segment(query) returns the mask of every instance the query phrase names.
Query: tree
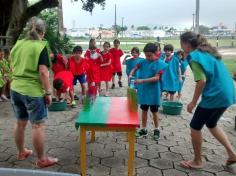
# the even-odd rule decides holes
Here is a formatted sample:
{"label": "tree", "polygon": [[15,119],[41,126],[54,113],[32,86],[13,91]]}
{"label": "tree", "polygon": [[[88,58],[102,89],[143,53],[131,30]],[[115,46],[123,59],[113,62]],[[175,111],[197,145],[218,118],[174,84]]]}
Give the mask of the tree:
{"label": "tree", "polygon": [[53,52],[61,53],[65,53],[66,54],[71,53],[73,48],[73,44],[71,43],[69,38],[65,35],[61,36],[59,33],[58,26],[58,18],[56,9],[55,8],[53,9],[47,9],[41,12],[38,16],[44,20],[46,21],[47,27],[45,35],[46,40],[49,42],[49,46],[50,46]]}
{"label": "tree", "polygon": [[202,25],[200,25],[199,28],[199,33],[202,34],[209,34],[209,32],[210,28],[206,26]]}
{"label": "tree", "polygon": [[155,26],[154,25],[153,30],[157,30],[157,26]]}
{"label": "tree", "polygon": [[115,29],[117,34],[117,37],[119,33],[123,31],[123,32],[127,30],[128,29],[127,26],[121,27],[123,26],[116,25],[116,28],[113,24],[113,29]]}
{"label": "tree", "polygon": [[[58,0],[37,0],[34,4],[30,5],[28,0],[0,0],[0,35],[3,36],[8,36],[12,37],[11,43],[8,39],[6,42],[5,40],[6,44],[14,44],[17,40],[26,24],[28,20],[32,17],[37,15],[43,10],[48,8],[52,8],[58,6]],[[83,4],[82,9],[86,10],[87,11],[92,12],[93,8],[94,8],[95,4],[99,4],[103,6],[103,8],[105,4],[105,0],[81,0]],[[79,1],[77,0],[70,0],[73,1]]]}
{"label": "tree", "polygon": [[137,30],[149,30],[151,29],[147,26],[141,26],[137,27]]}

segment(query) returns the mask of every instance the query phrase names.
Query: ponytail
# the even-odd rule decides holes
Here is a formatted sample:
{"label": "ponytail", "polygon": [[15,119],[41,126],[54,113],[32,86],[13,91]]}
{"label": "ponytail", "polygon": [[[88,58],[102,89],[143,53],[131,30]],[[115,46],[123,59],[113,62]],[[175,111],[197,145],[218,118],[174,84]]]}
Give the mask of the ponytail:
{"label": "ponytail", "polygon": [[27,39],[32,40],[38,40],[40,39],[40,35],[43,35],[45,33],[46,27],[45,22],[41,19],[36,17],[32,17],[28,23],[28,30],[29,28]]}
{"label": "ponytail", "polygon": [[216,48],[211,45],[203,35],[194,33],[195,32],[185,32],[180,36],[180,40],[185,43],[189,43],[194,50],[197,49],[203,52],[207,52],[212,55],[217,59],[221,59],[222,57],[220,53],[218,52]]}

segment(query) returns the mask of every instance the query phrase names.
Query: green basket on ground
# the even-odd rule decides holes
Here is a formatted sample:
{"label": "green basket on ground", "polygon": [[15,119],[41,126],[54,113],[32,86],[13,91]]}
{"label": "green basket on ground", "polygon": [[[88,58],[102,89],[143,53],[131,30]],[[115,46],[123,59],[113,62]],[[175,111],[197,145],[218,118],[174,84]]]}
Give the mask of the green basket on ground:
{"label": "green basket on ground", "polygon": [[67,102],[66,101],[58,102],[54,100],[56,99],[53,99],[52,103],[48,108],[49,111],[64,111],[65,110],[67,106]]}
{"label": "green basket on ground", "polygon": [[173,115],[180,115],[183,107],[183,104],[179,102],[164,101],[163,103],[162,101],[163,112],[164,114]]}

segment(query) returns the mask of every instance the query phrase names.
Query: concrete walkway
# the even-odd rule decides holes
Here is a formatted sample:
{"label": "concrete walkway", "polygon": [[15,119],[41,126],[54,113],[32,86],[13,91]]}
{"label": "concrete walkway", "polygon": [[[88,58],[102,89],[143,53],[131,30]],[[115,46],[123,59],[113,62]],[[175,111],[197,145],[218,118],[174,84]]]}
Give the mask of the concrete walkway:
{"label": "concrete walkway", "polygon": [[[161,139],[157,142],[151,139],[153,125],[151,115],[148,121],[149,135],[146,139],[138,139],[135,146],[136,153],[135,164],[135,175],[139,176],[219,176],[226,176],[235,175],[231,173],[236,171],[236,166],[229,168],[222,167],[225,161],[227,156],[223,148],[210,134],[205,127],[203,131],[204,140],[203,149],[203,159],[207,166],[201,170],[189,170],[181,168],[178,164],[184,159],[191,159],[193,156],[190,134],[189,125],[192,115],[186,112],[186,105],[191,100],[194,88],[194,84],[191,71],[189,69],[183,92],[183,96],[181,100],[184,106],[181,116],[171,116],[160,113],[160,117]],[[57,165],[43,169],[45,170],[72,173],[79,173],[79,148],[78,137],[79,135],[74,126],[75,115],[80,111],[81,107],[77,108],[68,110],[63,112],[50,112],[49,119],[47,122],[46,135],[46,154],[59,157],[59,162]],[[127,175],[128,144],[124,133],[102,133],[96,133],[96,140],[93,144],[89,142],[89,134],[87,134],[87,158],[88,174],[95,176],[107,176],[105,175],[120,176]],[[9,102],[0,102],[0,167],[13,168],[35,169],[35,156],[30,157],[24,161],[16,161],[16,147],[14,143],[12,131],[15,121],[16,121]],[[236,146],[236,132],[234,129],[234,117],[236,114],[236,106],[231,106],[221,119],[219,125],[224,129],[233,145]],[[110,90],[110,96],[126,96],[126,83],[125,87]],[[31,128],[29,124],[26,133],[26,146],[32,149],[31,136]]]}

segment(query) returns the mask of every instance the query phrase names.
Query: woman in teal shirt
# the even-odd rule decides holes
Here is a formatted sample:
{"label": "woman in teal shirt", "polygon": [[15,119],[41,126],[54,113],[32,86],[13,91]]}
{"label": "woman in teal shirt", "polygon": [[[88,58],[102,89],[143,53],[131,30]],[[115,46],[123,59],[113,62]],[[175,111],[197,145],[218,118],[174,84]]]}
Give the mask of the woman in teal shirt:
{"label": "woman in teal shirt", "polygon": [[187,32],[182,34],[180,38],[181,42],[181,46],[184,51],[188,54],[187,59],[190,64],[191,68],[193,72],[196,83],[194,94],[192,100],[187,106],[187,110],[190,114],[197,104],[199,98],[201,95],[201,100],[196,109],[190,124],[191,130],[192,143],[194,152],[194,159],[192,160],[182,161],[180,165],[186,168],[201,168],[204,166],[201,158],[202,136],[201,129],[205,124],[209,130],[214,137],[224,146],[227,152],[228,156],[226,163],[226,165],[236,164],[236,153],[233,148],[223,130],[216,125],[218,121],[222,115],[230,105],[235,104],[235,90],[232,78],[221,60],[221,56],[216,49],[212,47],[202,35],[191,32]]}

